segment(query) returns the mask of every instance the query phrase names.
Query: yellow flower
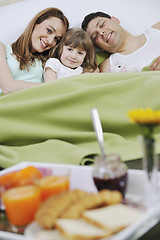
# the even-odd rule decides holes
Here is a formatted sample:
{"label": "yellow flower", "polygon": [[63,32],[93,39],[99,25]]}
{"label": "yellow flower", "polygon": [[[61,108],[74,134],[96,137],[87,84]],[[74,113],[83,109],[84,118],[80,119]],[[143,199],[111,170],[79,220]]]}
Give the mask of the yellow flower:
{"label": "yellow flower", "polygon": [[137,109],[129,111],[128,115],[130,118],[132,122],[143,124],[153,124],[155,125],[160,124],[160,110],[154,110],[150,108],[146,108],[148,109]]}
{"label": "yellow flower", "polygon": [[154,137],[154,130],[159,123],[160,125],[160,110],[154,110],[150,108],[145,108],[147,109],[135,109],[128,112],[128,115],[132,122],[136,123],[139,126],[142,137],[141,139],[143,140],[143,149],[144,153],[143,158],[146,173],[147,173],[149,181],[150,179],[151,181],[150,183],[152,184],[151,188],[155,188],[155,184],[154,186],[152,177],[154,174],[154,177],[156,173],[155,169],[157,169],[157,165],[155,156],[154,147],[155,140]]}

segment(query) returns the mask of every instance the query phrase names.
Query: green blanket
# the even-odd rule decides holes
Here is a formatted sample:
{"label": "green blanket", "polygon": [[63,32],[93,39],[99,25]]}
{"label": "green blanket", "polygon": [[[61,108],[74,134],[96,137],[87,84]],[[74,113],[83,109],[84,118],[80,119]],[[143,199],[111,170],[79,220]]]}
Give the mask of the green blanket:
{"label": "green blanket", "polygon": [[[160,109],[160,72],[142,72],[140,73],[109,73],[85,74],[74,77],[70,77],[45,84],[5,96],[0,96],[0,166],[5,168],[23,161],[48,162],[64,164],[87,164],[93,161],[94,154],[100,153],[95,133],[94,134],[91,116],[91,109],[96,107],[99,113],[103,128],[106,151],[108,153],[119,153],[124,161],[140,158],[142,155],[141,145],[138,139],[139,131],[138,126],[130,122],[127,114],[130,109],[151,107],[154,109]],[[157,152],[160,153],[160,127],[157,127],[155,134],[157,146]]]}

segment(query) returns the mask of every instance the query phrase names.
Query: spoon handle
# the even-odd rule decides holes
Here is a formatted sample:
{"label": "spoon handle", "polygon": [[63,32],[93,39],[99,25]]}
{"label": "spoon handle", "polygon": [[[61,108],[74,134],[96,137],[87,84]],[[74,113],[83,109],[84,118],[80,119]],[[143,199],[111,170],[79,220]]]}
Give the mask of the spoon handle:
{"label": "spoon handle", "polygon": [[104,160],[106,160],[106,154],[104,145],[104,141],[102,128],[99,116],[97,109],[92,109],[92,119],[94,130],[96,133],[97,138],[101,151],[103,161]]}

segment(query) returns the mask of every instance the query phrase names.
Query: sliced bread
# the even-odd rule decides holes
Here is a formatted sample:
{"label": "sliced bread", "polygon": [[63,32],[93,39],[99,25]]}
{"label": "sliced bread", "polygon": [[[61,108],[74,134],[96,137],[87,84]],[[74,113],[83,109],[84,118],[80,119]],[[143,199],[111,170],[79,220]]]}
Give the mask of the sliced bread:
{"label": "sliced bread", "polygon": [[54,229],[55,230],[42,230],[38,231],[37,235],[36,236],[35,240],[66,240],[60,233],[58,230]]}
{"label": "sliced bread", "polygon": [[125,228],[136,221],[141,217],[143,216],[143,212],[133,207],[122,204],[113,204],[115,205],[110,205],[106,207],[90,210],[88,210],[84,211],[83,216],[86,220],[97,225],[98,226],[111,230],[113,232],[117,232]]}
{"label": "sliced bread", "polygon": [[71,240],[96,240],[101,239],[105,237],[107,237],[111,235],[111,232],[108,230],[100,228],[82,219],[58,219],[56,223],[56,226],[65,238]]}

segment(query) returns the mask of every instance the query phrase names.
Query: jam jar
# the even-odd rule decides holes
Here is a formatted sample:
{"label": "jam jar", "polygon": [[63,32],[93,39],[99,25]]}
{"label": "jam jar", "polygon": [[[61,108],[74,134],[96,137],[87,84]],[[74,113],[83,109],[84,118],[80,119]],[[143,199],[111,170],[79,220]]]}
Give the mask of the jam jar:
{"label": "jam jar", "polygon": [[95,157],[95,161],[93,169],[93,179],[95,184],[98,191],[103,189],[116,190],[120,191],[122,194],[124,198],[127,186],[127,181],[128,177],[127,168],[126,164],[122,162],[120,156],[116,154],[111,154],[106,156],[106,160],[103,160],[101,156],[97,156]]}

